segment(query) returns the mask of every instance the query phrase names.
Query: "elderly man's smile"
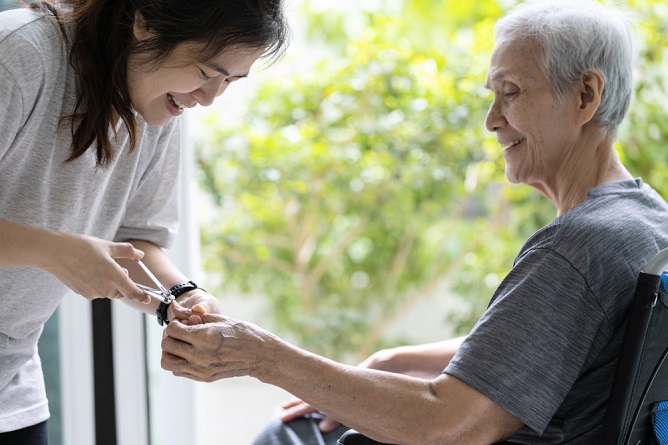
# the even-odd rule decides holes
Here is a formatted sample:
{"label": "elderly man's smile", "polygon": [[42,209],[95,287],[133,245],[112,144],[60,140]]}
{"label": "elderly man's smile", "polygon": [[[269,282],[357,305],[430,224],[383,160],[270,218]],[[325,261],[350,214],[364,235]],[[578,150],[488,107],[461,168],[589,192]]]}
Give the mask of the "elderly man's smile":
{"label": "elderly man's smile", "polygon": [[506,142],[500,141],[499,142],[503,150],[507,150],[508,149],[516,146],[520,144],[526,140],[524,139],[519,139],[510,141]]}

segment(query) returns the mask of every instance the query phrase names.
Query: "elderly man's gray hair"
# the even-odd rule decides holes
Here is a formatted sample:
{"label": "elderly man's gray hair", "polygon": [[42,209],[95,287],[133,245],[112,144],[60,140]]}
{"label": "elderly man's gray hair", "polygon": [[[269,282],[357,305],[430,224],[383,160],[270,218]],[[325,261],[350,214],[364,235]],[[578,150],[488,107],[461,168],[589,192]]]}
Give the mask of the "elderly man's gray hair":
{"label": "elderly man's gray hair", "polygon": [[600,106],[594,118],[596,123],[613,138],[628,109],[632,93],[633,48],[630,17],[620,10],[589,0],[530,0],[518,6],[497,23],[496,34],[497,42],[507,37],[528,36],[536,39],[543,49],[543,58],[538,61],[556,96],[560,101],[582,75],[593,69],[599,69],[604,77],[605,84]]}

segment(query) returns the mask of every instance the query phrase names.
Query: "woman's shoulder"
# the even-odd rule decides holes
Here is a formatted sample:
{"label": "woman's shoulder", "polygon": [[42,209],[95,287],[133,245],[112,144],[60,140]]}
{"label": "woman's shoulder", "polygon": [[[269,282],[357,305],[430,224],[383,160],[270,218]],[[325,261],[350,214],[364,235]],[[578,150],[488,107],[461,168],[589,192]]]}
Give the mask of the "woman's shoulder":
{"label": "woman's shoulder", "polygon": [[27,36],[44,30],[46,16],[41,12],[24,7],[24,8],[11,9],[0,12],[0,41],[13,36]]}
{"label": "woman's shoulder", "polygon": [[66,80],[69,75],[69,48],[58,24],[53,17],[47,16],[42,13],[25,8],[0,12],[0,93],[6,89],[19,89],[25,106],[29,107],[45,92],[62,93],[61,89],[65,88]]}
{"label": "woman's shoulder", "polygon": [[59,26],[53,17],[47,16],[40,12],[25,8],[16,9],[0,12],[0,63],[7,67],[22,63],[43,64],[55,60],[60,61],[66,49],[65,40]]}

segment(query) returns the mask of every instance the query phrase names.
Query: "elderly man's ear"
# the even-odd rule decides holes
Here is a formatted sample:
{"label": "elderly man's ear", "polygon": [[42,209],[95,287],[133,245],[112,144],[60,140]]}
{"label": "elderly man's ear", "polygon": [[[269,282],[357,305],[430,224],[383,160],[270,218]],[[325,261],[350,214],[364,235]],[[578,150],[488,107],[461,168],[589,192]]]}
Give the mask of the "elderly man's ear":
{"label": "elderly man's ear", "polygon": [[604,79],[602,74],[597,68],[582,75],[576,87],[576,89],[579,95],[579,106],[581,123],[584,124],[592,120],[601,103],[601,98],[604,87]]}

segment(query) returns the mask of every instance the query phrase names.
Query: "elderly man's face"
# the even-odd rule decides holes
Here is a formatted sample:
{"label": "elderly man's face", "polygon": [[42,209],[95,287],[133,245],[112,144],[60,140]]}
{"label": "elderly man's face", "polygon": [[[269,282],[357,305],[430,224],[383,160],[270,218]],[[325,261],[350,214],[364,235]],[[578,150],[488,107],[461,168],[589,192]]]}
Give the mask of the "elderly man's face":
{"label": "elderly man's face", "polygon": [[533,39],[522,37],[504,39],[498,43],[492,55],[490,67],[487,78],[487,86],[494,94],[494,100],[488,112],[486,123],[487,130],[497,133],[497,139],[503,148],[506,165],[506,176],[512,182],[529,184],[543,190],[554,186],[554,179],[572,151],[575,147],[579,132],[579,128],[576,121],[577,113],[577,94],[571,94],[561,103],[554,97],[549,83],[538,64],[542,49]]}

